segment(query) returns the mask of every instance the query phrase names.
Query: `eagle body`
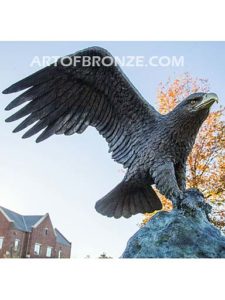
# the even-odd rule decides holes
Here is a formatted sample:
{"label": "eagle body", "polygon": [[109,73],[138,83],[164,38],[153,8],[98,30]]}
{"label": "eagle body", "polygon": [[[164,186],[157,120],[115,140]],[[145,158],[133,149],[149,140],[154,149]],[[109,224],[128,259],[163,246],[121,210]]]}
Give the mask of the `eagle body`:
{"label": "eagle body", "polygon": [[[11,110],[22,104],[27,103],[5,121],[10,122],[26,117],[13,131],[17,132],[30,127],[22,138],[28,138],[42,131],[36,141],[40,142],[55,134],[71,135],[75,133],[81,134],[90,126],[94,126],[107,142],[113,159],[127,169],[124,179],[111,191],[101,199],[97,201],[95,207],[97,211],[106,216],[118,218],[122,216],[127,218],[138,213],[152,212],[162,208],[162,204],[152,186],[154,184],[159,191],[173,202],[174,206],[179,206],[186,188],[186,160],[194,144],[195,139],[201,125],[207,117],[211,106],[218,99],[215,93],[196,93],[191,95],[178,104],[175,109],[166,115],[162,115],[144,99],[121,70],[112,56],[107,50],[97,47],[91,47],[62,58],[55,64],[49,66],[12,85],[2,92],[6,94],[26,90],[7,106],[5,110]],[[98,57],[98,64],[86,65],[82,60],[85,56],[91,60]]]}

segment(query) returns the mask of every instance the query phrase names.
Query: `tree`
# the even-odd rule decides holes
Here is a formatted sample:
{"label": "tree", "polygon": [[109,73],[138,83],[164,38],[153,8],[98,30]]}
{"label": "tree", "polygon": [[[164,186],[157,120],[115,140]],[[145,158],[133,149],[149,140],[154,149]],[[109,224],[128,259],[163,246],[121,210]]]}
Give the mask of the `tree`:
{"label": "tree", "polygon": [[102,259],[110,259],[113,258],[109,256],[104,252],[97,258]]}
{"label": "tree", "polygon": [[[222,118],[225,108],[220,106],[220,108],[211,112],[199,131],[194,147],[187,160],[187,188],[197,188],[204,194],[206,201],[213,205],[211,217],[212,222],[217,226],[221,228],[225,226],[225,222],[224,218],[225,214],[225,207],[223,204],[225,197],[225,123]],[[157,95],[157,99],[159,107],[159,111],[163,114],[165,114],[172,110],[180,101],[192,93],[199,92],[208,92],[210,87],[208,80],[197,78],[193,78],[190,74],[186,73],[174,80],[169,79],[165,84],[160,83]],[[172,210],[172,203],[157,191],[163,204],[163,210]],[[152,216],[154,214],[145,214],[142,224],[145,224]]]}

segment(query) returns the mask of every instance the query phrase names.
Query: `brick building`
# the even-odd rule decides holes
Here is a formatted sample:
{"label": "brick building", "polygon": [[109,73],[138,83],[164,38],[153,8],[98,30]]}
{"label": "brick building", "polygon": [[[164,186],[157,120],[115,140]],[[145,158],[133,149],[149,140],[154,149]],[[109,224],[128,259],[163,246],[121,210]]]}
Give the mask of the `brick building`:
{"label": "brick building", "polygon": [[71,250],[71,243],[61,234],[59,230],[53,227],[49,214],[24,216],[0,206],[0,258],[8,257],[29,258],[70,258]]}

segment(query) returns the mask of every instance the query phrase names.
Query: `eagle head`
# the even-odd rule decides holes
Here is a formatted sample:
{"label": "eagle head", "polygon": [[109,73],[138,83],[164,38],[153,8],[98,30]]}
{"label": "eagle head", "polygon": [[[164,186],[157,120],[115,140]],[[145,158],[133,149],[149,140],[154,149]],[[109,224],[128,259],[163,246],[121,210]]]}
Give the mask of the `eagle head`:
{"label": "eagle head", "polygon": [[183,103],[186,109],[187,110],[191,113],[194,114],[204,112],[209,112],[209,110],[213,103],[216,102],[218,103],[218,96],[214,93],[195,93],[188,96],[183,102],[185,103]]}
{"label": "eagle head", "polygon": [[169,115],[171,115],[172,119],[177,119],[177,116],[181,122],[182,119],[183,124],[187,124],[187,122],[190,126],[191,122],[194,126],[194,122],[200,126],[207,117],[209,113],[210,109],[214,102],[218,102],[218,96],[214,93],[205,93],[199,92],[201,93],[194,93],[189,96],[179,103],[175,108]]}
{"label": "eagle head", "polygon": [[214,102],[218,102],[218,96],[214,93],[193,93],[182,101],[166,116],[166,120],[167,120],[166,124],[168,128],[174,128],[172,135],[179,136],[178,140],[185,140],[187,141],[191,139],[191,144],[193,144],[195,138],[202,124],[205,120],[209,114],[210,108]]}

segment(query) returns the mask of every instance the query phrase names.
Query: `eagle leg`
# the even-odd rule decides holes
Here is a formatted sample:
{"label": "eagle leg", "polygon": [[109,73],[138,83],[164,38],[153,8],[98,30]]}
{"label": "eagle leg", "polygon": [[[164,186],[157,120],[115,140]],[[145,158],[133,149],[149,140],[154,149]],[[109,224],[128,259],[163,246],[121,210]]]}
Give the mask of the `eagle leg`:
{"label": "eagle leg", "polygon": [[181,191],[184,192],[186,191],[186,164],[185,162],[183,163],[180,162],[180,163],[175,164],[175,173],[178,185]]}
{"label": "eagle leg", "polygon": [[183,198],[183,192],[180,188],[177,181],[175,170],[173,162],[160,160],[151,168],[150,173],[158,190],[162,194],[167,198],[172,201],[174,209],[175,208],[179,208],[182,200]]}

